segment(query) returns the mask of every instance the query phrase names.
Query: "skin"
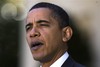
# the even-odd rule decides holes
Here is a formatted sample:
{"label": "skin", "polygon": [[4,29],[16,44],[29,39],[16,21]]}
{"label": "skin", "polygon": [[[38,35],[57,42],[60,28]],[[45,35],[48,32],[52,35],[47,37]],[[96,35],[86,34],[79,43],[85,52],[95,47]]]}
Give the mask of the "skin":
{"label": "skin", "polygon": [[[52,11],[50,9],[46,8],[37,8],[32,10],[28,13],[26,25],[26,35],[27,41],[32,53],[34,59],[41,62],[43,67],[48,67],[53,63],[66,52],[67,48],[67,44],[66,46],[67,41],[71,38],[72,34],[72,30],[69,26],[65,27],[62,30],[59,26],[58,21],[51,16],[52,15]],[[34,49],[33,50],[31,46],[32,44],[33,43],[38,41],[43,43],[44,44]]]}

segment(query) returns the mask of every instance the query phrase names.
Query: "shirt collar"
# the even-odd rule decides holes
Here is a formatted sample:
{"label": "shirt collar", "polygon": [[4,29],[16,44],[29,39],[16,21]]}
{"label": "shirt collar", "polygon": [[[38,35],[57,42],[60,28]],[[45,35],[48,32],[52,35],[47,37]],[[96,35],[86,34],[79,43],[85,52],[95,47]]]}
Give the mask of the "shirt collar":
{"label": "shirt collar", "polygon": [[[61,67],[65,61],[66,61],[69,56],[68,52],[65,52],[58,60],[53,63],[50,67]],[[42,67],[41,65],[40,67]]]}

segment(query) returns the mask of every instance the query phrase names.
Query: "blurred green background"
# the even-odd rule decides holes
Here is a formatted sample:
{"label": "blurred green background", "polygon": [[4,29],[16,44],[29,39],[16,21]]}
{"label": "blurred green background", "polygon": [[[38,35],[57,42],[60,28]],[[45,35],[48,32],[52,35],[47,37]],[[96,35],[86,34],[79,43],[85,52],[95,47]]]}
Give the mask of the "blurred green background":
{"label": "blurred green background", "polygon": [[0,67],[18,67],[18,55],[19,57],[18,52],[19,48],[18,50],[19,44],[19,40],[18,42],[19,36],[19,23],[21,22],[12,19],[6,20],[3,18],[2,19],[1,13],[1,9],[3,5],[4,4],[8,1],[5,0],[0,0]]}

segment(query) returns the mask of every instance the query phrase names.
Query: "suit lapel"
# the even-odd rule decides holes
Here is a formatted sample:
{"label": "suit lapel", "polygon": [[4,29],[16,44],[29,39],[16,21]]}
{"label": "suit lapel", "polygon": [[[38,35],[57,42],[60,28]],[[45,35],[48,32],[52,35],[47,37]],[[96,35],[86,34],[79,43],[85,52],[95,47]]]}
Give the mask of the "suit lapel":
{"label": "suit lapel", "polygon": [[69,56],[68,58],[61,67],[73,67],[74,62],[72,58]]}

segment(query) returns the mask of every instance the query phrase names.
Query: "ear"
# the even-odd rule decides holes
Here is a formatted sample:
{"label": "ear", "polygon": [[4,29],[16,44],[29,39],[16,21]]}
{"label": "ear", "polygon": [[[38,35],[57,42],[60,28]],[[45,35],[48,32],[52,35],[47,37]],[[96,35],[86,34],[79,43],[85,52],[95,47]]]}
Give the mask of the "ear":
{"label": "ear", "polygon": [[69,26],[68,26],[64,28],[63,29],[62,33],[63,31],[63,41],[66,42],[72,37],[73,32],[71,27]]}

